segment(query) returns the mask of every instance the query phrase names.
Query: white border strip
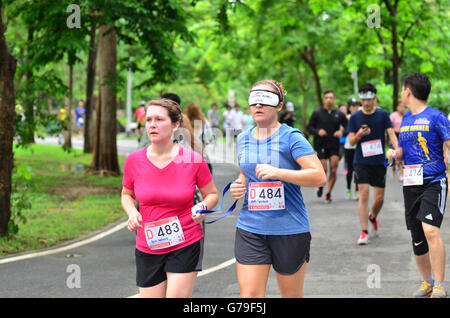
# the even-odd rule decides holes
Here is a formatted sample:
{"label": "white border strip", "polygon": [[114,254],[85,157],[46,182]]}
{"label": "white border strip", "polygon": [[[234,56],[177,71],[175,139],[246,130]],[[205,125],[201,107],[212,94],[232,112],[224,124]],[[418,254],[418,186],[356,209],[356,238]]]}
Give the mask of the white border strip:
{"label": "white border strip", "polygon": [[61,247],[49,250],[31,253],[18,256],[11,257],[0,259],[0,265],[16,261],[28,259],[38,257],[49,255],[65,251],[85,245],[91,243],[120,230],[127,226],[128,221],[126,221],[117,225],[110,229],[89,238],[81,241],[70,244],[66,246]]}

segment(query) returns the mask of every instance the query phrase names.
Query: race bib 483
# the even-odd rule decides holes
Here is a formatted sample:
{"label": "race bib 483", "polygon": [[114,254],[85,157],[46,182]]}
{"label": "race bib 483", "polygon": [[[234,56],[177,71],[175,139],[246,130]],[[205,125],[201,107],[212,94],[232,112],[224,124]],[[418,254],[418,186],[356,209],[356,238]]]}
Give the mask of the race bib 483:
{"label": "race bib 483", "polygon": [[178,217],[175,216],[144,224],[144,231],[146,240],[148,245],[151,250],[160,249],[170,247],[176,245],[185,241],[185,238]]}

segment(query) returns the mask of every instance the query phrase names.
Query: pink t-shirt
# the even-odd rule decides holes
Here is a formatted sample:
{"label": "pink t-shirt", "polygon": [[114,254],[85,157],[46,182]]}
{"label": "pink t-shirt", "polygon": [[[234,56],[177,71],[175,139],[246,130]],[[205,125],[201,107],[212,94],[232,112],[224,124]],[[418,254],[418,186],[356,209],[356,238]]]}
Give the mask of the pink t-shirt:
{"label": "pink t-shirt", "polygon": [[390,115],[390,119],[393,125],[394,131],[398,133],[400,132],[400,127],[402,122],[403,116],[397,110]]}
{"label": "pink t-shirt", "polygon": [[213,178],[204,159],[197,153],[180,146],[179,152],[175,159],[162,169],[155,166],[147,157],[146,153],[148,147],[135,151],[128,156],[124,164],[123,187],[134,191],[136,198],[139,202],[139,208],[143,221],[142,225],[151,222],[177,216],[180,222],[183,232],[185,241],[176,245],[162,249],[152,250],[148,247],[143,228],[137,230],[136,247],[140,251],[151,254],[164,254],[189,245],[201,239],[203,235],[201,225],[192,219],[191,212],[196,185],[201,188],[207,185]]}

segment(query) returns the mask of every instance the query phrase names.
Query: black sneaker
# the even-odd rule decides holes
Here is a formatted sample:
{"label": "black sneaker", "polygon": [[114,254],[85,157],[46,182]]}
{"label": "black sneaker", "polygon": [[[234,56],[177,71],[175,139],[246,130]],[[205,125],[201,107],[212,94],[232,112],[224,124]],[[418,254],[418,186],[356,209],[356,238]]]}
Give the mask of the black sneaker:
{"label": "black sneaker", "polygon": [[317,192],[317,197],[321,198],[320,197],[322,196],[323,192],[323,187],[318,187],[317,190],[316,194]]}
{"label": "black sneaker", "polygon": [[331,198],[331,193],[327,193],[326,195],[325,193],[325,199],[327,203],[331,203],[332,199]]}

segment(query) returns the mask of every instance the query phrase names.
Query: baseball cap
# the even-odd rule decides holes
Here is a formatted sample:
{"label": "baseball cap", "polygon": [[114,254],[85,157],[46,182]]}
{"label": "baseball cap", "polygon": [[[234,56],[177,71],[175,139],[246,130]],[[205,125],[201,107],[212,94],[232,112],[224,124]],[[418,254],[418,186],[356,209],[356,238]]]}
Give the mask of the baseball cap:
{"label": "baseball cap", "polygon": [[355,105],[360,105],[359,101],[354,98],[350,98],[352,99],[349,99],[347,103],[349,107],[350,106]]}

